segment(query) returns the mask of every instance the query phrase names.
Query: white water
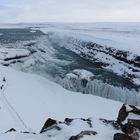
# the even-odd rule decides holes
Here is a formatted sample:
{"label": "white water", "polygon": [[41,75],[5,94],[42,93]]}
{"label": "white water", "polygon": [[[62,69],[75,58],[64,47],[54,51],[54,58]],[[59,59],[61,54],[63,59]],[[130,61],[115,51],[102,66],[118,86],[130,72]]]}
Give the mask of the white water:
{"label": "white water", "polygon": [[106,83],[101,82],[103,81],[97,80],[89,81],[86,86],[87,87],[83,87],[80,79],[73,80],[71,79],[65,78],[59,81],[59,83],[65,88],[69,90],[78,92],[82,92],[86,94],[91,94],[106,98],[118,101],[120,101],[126,104],[140,106],[140,92],[136,92],[135,90],[130,90],[126,88],[123,88],[110,85]]}

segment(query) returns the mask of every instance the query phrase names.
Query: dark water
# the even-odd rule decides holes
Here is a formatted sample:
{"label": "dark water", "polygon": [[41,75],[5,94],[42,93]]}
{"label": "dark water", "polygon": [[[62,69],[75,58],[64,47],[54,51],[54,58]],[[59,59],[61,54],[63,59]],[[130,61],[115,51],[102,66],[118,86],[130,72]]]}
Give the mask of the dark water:
{"label": "dark water", "polygon": [[15,29],[0,29],[0,33],[4,34],[0,36],[0,43],[13,43],[17,41],[26,41],[30,40],[35,39],[36,36],[43,35],[43,33],[41,31],[37,30],[35,30],[37,31],[33,33],[31,32],[32,30],[28,28],[22,29],[18,29],[19,28]]}
{"label": "dark water", "polygon": [[[112,85],[130,88],[128,89],[135,88],[136,90],[136,86],[134,85],[129,81],[128,81],[122,77],[118,76],[115,74],[111,72],[105,70],[84,59],[80,57],[74,53],[66,49],[61,47],[56,44],[52,44],[53,47],[56,51],[55,58],[61,61],[66,60],[64,61],[68,62],[67,64],[59,63],[50,63],[46,62],[46,64],[36,63],[36,64],[32,69],[35,73],[39,73],[43,75],[45,74],[49,74],[50,76],[54,78],[58,76],[62,77],[62,78],[69,72],[70,72],[75,69],[85,69],[90,71],[94,74],[96,79],[99,79],[103,81]],[[0,29],[0,33],[4,34],[1,36],[0,37],[0,43],[6,44],[7,43],[14,43],[17,41],[27,41],[36,39],[36,37],[39,37],[43,35],[48,36],[38,30],[35,31],[37,32],[31,32],[31,29],[29,28],[25,28],[27,29]],[[47,48],[47,43],[46,46]]]}

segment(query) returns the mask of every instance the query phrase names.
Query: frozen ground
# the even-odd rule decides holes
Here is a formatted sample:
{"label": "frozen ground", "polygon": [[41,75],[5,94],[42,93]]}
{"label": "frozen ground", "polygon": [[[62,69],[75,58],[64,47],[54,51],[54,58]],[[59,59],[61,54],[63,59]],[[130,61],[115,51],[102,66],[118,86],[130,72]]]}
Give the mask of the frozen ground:
{"label": "frozen ground", "polygon": [[[64,89],[60,86],[48,80],[38,76],[24,73],[13,70],[10,68],[2,67],[1,65],[0,69],[1,81],[1,85],[5,85],[1,91],[0,101],[1,105],[0,116],[0,122],[1,124],[0,129],[1,133],[6,131],[14,127],[18,132],[22,131],[22,132],[26,131],[38,133],[40,132],[43,125],[47,118],[51,118],[62,121],[67,117],[74,118],[83,118],[83,117],[87,118],[92,117],[95,122],[93,123],[95,127],[92,129],[96,129],[100,134],[94,138],[97,139],[97,138],[101,139],[106,136],[105,140],[112,138],[115,132],[111,127],[107,128],[97,119],[100,118],[115,119],[122,104],[118,102],[113,101],[90,95],[82,95],[81,93],[71,92]],[[65,140],[65,137],[70,137],[71,134],[75,134],[83,129],[87,129],[86,123],[82,125],[82,122],[76,121],[73,128],[66,128],[60,133],[52,132],[50,133],[54,133],[56,140],[60,137]],[[8,133],[0,135],[0,139],[4,139],[13,138],[13,140],[18,139],[36,139],[40,138],[44,139],[48,137],[47,135],[25,135],[17,133]],[[108,133],[107,135],[104,133],[101,134],[102,129]],[[2,77],[5,77],[6,81],[2,82]],[[81,124],[81,128],[76,128]]]}

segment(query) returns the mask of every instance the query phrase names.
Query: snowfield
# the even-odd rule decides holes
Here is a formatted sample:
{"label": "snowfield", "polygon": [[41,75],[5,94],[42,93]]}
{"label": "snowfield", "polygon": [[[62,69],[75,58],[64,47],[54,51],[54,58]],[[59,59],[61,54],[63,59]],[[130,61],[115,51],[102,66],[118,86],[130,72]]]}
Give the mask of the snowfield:
{"label": "snowfield", "polygon": [[0,55],[1,53],[0,58],[1,61],[4,60],[6,61],[18,58],[26,57],[30,55],[30,51],[29,51],[25,49],[13,49],[9,48],[11,49],[5,48],[0,48]]}
{"label": "snowfield", "polygon": [[[68,91],[64,89],[60,86],[50,81],[39,76],[24,73],[16,71],[10,68],[0,66],[1,76],[6,78],[6,82],[4,90],[1,90],[1,95],[0,99],[1,99],[0,121],[1,125],[0,128],[1,132],[5,132],[11,128],[15,128],[17,130],[22,132],[26,131],[38,133],[40,132],[43,125],[47,118],[51,118],[62,121],[67,117],[72,118],[86,118],[93,117],[97,124],[102,122],[98,122],[98,118],[115,119],[122,104],[123,103],[116,102],[111,100],[105,99],[91,95],[84,95],[80,93],[72,92]],[[106,130],[112,134],[107,137],[113,137],[113,131]],[[99,131],[101,131],[99,127],[100,125],[103,126],[103,124],[98,125],[94,126],[97,127]],[[73,129],[78,129],[76,125]],[[99,139],[103,136],[99,135]],[[7,138],[9,135],[7,132]],[[13,135],[17,135],[14,132]]]}

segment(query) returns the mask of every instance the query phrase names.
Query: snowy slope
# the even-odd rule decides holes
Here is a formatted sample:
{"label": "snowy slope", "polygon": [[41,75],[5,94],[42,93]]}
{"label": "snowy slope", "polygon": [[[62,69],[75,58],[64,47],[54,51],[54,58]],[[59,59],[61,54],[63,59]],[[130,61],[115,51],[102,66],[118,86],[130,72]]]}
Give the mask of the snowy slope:
{"label": "snowy slope", "polygon": [[[41,77],[20,72],[11,69],[11,68],[4,67],[0,66],[1,75],[6,78],[6,87],[2,94],[1,90],[1,100],[2,108],[0,114],[0,123],[3,123],[0,127],[1,133],[11,128],[15,128],[19,131],[27,131],[39,133],[43,125],[47,118],[51,118],[62,121],[67,117],[74,118],[81,118],[86,117],[84,118],[93,117],[96,121],[98,118],[115,119],[122,104],[121,103],[98,97],[91,95],[84,95],[80,93],[72,92],[68,91],[64,89],[60,86],[48,80]],[[6,99],[5,100],[2,96],[3,93]],[[7,100],[8,104],[4,101]],[[7,117],[7,112],[9,114]]]}

